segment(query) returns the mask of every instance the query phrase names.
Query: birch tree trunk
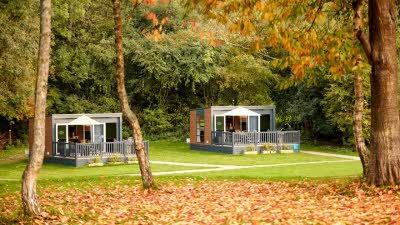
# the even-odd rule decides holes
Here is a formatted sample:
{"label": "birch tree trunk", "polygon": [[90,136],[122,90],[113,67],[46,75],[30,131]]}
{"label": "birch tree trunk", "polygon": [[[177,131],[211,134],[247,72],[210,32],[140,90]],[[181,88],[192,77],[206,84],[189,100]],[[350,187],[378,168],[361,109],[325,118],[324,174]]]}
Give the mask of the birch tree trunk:
{"label": "birch tree trunk", "polygon": [[21,194],[24,213],[29,216],[32,215],[36,215],[40,213],[40,206],[37,197],[36,191],[37,177],[43,162],[45,147],[45,123],[46,103],[49,68],[50,52],[51,30],[51,0],[41,0],[40,11],[41,11],[40,28],[40,43],[38,57],[38,72],[36,84],[35,103],[34,132],[33,130],[33,142],[31,150],[29,153],[29,160],[22,176],[22,187]]}
{"label": "birch tree trunk", "polygon": [[399,112],[397,94],[398,79],[397,74],[396,30],[397,9],[395,0],[379,1],[381,0],[368,0],[369,20],[369,40],[371,48],[370,56],[372,67],[372,71],[370,76],[371,84],[371,145],[371,152],[368,173],[368,179],[369,183],[377,185],[391,185],[400,184],[400,129]]}
{"label": "birch tree trunk", "polygon": [[[357,71],[355,71],[354,76],[354,89],[355,97],[353,117],[353,129],[355,140],[355,146],[361,161],[363,170],[363,176],[367,177],[368,172],[369,156],[369,151],[367,148],[363,135],[363,129],[362,122],[364,107],[364,97],[363,80],[361,74]],[[363,48],[367,55],[368,63],[371,63],[370,54],[370,47],[368,39],[365,33],[363,33],[363,9],[365,4],[365,0],[359,0],[354,2],[354,19],[353,17],[354,32],[356,37],[360,42]],[[360,64],[363,59],[361,55],[357,56],[356,66]]]}
{"label": "birch tree trunk", "polygon": [[124,116],[128,121],[132,129],[136,154],[138,159],[144,189],[155,188],[155,184],[153,179],[149,161],[145,150],[142,135],[141,128],[137,117],[130,108],[126,91],[125,87],[124,74],[124,58],[122,34],[122,29],[121,8],[119,0],[112,0],[114,17],[115,27],[115,44],[117,59],[116,69],[117,87],[118,95],[122,111]]}
{"label": "birch tree trunk", "polygon": [[[359,72],[356,71],[354,75],[354,88],[355,98],[354,109],[353,128],[355,140],[355,146],[360,158],[362,164],[363,170],[363,177],[367,177],[368,166],[369,158],[369,151],[367,148],[363,135],[363,127],[362,122],[364,107],[364,99],[363,80]],[[361,60],[361,56],[358,56],[358,59]]]}

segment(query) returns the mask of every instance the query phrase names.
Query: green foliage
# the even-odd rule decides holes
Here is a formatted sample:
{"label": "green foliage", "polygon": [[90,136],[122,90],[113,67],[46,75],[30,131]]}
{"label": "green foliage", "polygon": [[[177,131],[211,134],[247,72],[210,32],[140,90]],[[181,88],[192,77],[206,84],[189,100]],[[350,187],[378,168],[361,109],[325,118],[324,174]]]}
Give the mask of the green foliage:
{"label": "green foliage", "polygon": [[228,93],[228,95],[222,94],[220,101],[230,102],[234,98],[236,104],[249,105],[267,105],[272,103],[271,94],[272,89],[277,83],[277,76],[270,71],[271,65],[266,61],[249,54],[242,54],[242,52],[234,51],[228,53],[227,65],[219,68],[218,73],[221,79],[218,82],[221,93]]}
{"label": "green foliage", "polygon": [[144,109],[143,121],[144,120],[143,128],[149,136],[156,136],[166,132],[171,132],[173,128],[173,126],[170,122],[170,115],[161,109],[156,109],[152,110],[148,109]]}
{"label": "green foliage", "polygon": [[[354,144],[353,127],[353,110],[355,98],[354,95],[353,79],[354,79],[353,75],[349,74],[337,80],[333,81],[326,87],[324,97],[321,102],[326,115],[332,125],[338,128],[342,134],[342,144],[352,145]],[[363,132],[365,140],[369,143],[370,137],[370,109],[368,108],[370,100],[370,89],[368,79],[364,79],[364,93],[365,97],[363,119]],[[363,76],[366,77],[367,73]]]}
{"label": "green foliage", "polygon": [[[194,12],[187,13],[178,3],[150,5],[140,4],[134,9],[129,1],[123,3],[123,14],[126,84],[130,104],[138,114],[145,138],[183,140],[189,133],[189,109],[214,105],[256,105],[273,104],[277,105],[278,127],[288,122],[294,129],[302,129],[302,137],[309,139],[325,139],[352,144],[352,108],[353,100],[352,75],[339,71],[330,70],[332,65],[321,64],[317,59],[313,65],[310,55],[331,55],[334,61],[348,60],[350,49],[348,36],[340,33],[345,41],[340,45],[338,58],[330,52],[335,46],[327,45],[310,52],[301,44],[302,34],[310,22],[303,22],[296,16],[289,18],[293,23],[290,28],[293,32],[287,37],[287,43],[269,44],[268,39],[276,37],[273,27],[254,16],[254,32],[247,32],[248,36],[228,32],[227,27]],[[116,92],[114,35],[112,7],[104,2],[84,0],[54,0],[53,5],[52,30],[52,49],[47,108],[47,114],[60,113],[119,112],[120,108]],[[0,34],[0,130],[14,122],[25,120],[32,115],[33,97],[39,29],[39,1],[22,0],[0,2],[0,24],[4,28]],[[323,19],[314,25],[317,33],[326,32],[330,35],[346,24],[347,14],[334,17],[328,27]],[[366,109],[363,122],[365,138],[369,141],[369,83],[364,84]],[[312,64],[314,69],[305,69],[306,75],[314,78],[304,81],[292,79],[294,73],[303,71],[293,66],[301,60],[303,69]],[[148,17],[149,12],[154,13],[159,21],[167,17],[169,21],[162,26],[154,24]],[[133,136],[128,126],[123,126],[123,139]],[[242,18],[237,14],[225,17],[228,22],[236,22]],[[304,12],[306,7],[316,7],[313,2],[310,6],[302,6],[290,13]],[[161,33],[157,42],[151,34],[157,28]],[[296,48],[302,49],[307,56],[296,57]],[[254,41],[260,37],[259,45]],[[278,58],[278,65],[272,62]],[[15,129],[27,130],[21,126]]]}
{"label": "green foliage", "polygon": [[55,1],[54,4],[53,30],[52,63],[51,75],[49,79],[48,113],[73,113],[96,112],[114,112],[118,110],[119,106],[116,96],[115,87],[115,81],[113,61],[115,57],[113,46],[114,42],[112,38],[113,30],[113,20],[111,15],[112,9],[107,5],[96,2],[86,1],[68,0],[70,1]]}
{"label": "green foliage", "polygon": [[3,117],[10,121],[15,120],[23,120],[33,115],[33,95],[36,70],[36,53],[38,48],[39,22],[39,1],[20,0],[22,1],[4,1],[0,2],[0,25],[2,28],[0,34],[0,117]]}

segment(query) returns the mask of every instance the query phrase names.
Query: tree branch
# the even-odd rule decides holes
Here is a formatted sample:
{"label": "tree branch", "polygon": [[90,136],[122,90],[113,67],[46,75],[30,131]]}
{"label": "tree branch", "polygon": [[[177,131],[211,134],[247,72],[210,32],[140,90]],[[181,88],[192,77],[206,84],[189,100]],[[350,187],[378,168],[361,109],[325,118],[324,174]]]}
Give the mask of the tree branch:
{"label": "tree branch", "polygon": [[365,5],[365,0],[356,0],[353,2],[354,16],[354,21],[353,19],[354,27],[354,32],[355,36],[360,42],[367,57],[369,64],[371,64],[371,46],[367,35],[363,32],[362,28],[363,28],[362,14],[364,3]]}
{"label": "tree branch", "polygon": [[313,19],[312,23],[307,32],[311,32],[310,31],[314,25],[317,17],[319,13],[322,9],[323,4],[323,0],[320,0],[320,2],[316,13]]}

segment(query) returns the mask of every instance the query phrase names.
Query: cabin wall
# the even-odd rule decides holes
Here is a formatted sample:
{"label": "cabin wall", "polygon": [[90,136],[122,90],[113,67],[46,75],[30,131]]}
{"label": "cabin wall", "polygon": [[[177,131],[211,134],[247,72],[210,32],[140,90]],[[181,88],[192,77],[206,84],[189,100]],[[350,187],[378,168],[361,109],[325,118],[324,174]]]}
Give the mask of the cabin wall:
{"label": "cabin wall", "polygon": [[[45,122],[45,156],[51,156],[52,154],[52,118],[50,117],[46,117]],[[29,137],[28,142],[29,140],[29,151],[32,151],[33,139],[34,121],[32,117],[30,120],[29,118],[29,132],[28,130]]]}
{"label": "cabin wall", "polygon": [[211,134],[212,120],[211,109],[207,108],[202,110],[204,110],[204,142],[202,143],[198,143],[197,140],[197,120],[196,122],[197,116],[197,110],[192,110],[190,113],[190,143],[193,144],[206,145],[210,145],[211,143]]}
{"label": "cabin wall", "polygon": [[204,144],[209,145],[211,145],[211,131],[212,123],[211,108],[206,108],[208,109],[204,109],[204,123],[205,121],[204,130]]}

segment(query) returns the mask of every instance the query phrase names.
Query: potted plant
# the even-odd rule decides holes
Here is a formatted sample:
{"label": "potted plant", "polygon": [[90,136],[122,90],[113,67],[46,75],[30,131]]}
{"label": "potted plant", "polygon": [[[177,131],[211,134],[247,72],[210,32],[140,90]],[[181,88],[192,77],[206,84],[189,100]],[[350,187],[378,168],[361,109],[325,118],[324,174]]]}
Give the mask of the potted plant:
{"label": "potted plant", "polygon": [[272,143],[267,143],[263,145],[263,153],[266,154],[276,153],[277,152],[276,149],[276,145]]}
{"label": "potted plant", "polygon": [[248,146],[246,149],[245,154],[257,154],[257,152],[255,146]]}
{"label": "potted plant", "polygon": [[108,160],[108,164],[119,165],[117,164],[121,164],[125,163],[121,161],[121,155],[118,153],[114,153],[116,154],[112,154],[110,158]]}
{"label": "potted plant", "polygon": [[286,144],[282,144],[281,148],[281,152],[284,153],[293,153],[293,150],[291,145]]}
{"label": "potted plant", "polygon": [[101,157],[102,156],[98,156],[94,158],[92,162],[91,160],[88,165],[88,166],[92,167],[90,166],[103,166],[104,164],[103,165],[103,161]]}

